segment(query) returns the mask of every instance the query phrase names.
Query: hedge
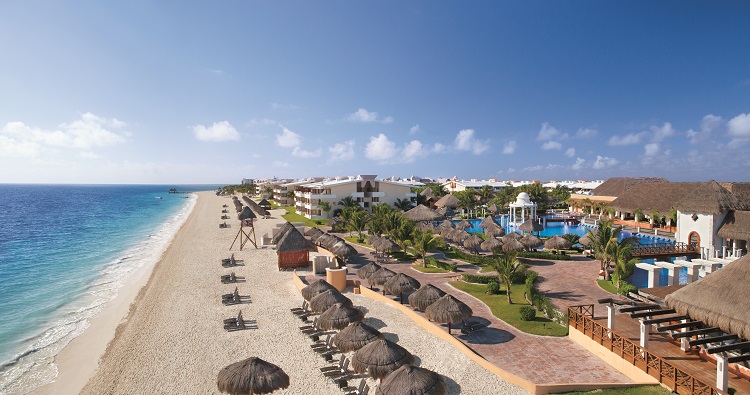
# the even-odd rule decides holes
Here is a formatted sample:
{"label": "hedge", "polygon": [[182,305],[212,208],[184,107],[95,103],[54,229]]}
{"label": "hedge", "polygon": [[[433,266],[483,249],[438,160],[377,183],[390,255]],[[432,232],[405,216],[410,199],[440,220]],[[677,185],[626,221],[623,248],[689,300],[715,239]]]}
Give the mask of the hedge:
{"label": "hedge", "polygon": [[434,258],[430,257],[426,258],[425,259],[427,264],[441,269],[450,271],[451,272],[456,272],[457,270],[457,265],[440,261]]}
{"label": "hedge", "polygon": [[464,273],[462,276],[462,280],[469,283],[486,284],[493,282],[498,282],[498,275],[479,275]]}
{"label": "hedge", "polygon": [[555,254],[543,252],[535,252],[520,252],[516,255],[519,257],[528,258],[544,259],[553,260],[569,260],[571,259],[569,255]]}

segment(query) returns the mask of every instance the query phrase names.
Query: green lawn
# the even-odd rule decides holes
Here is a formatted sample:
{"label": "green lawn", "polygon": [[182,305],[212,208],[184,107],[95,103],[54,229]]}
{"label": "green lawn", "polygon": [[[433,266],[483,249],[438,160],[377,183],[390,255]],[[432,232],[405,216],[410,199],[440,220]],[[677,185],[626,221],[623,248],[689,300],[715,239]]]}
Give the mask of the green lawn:
{"label": "green lawn", "polygon": [[305,226],[310,227],[320,227],[325,225],[319,224],[314,221],[296,213],[294,206],[286,206],[282,208],[288,212],[281,217],[290,222],[302,222]]}
{"label": "green lawn", "polygon": [[449,271],[437,267],[431,266],[423,267],[422,262],[418,262],[411,266],[414,269],[424,273],[448,273]]}
{"label": "green lawn", "polygon": [[653,386],[639,386],[596,390],[584,392],[566,392],[560,394],[573,395],[668,395],[672,392],[658,385]]}
{"label": "green lawn", "polygon": [[567,327],[562,326],[546,318],[539,313],[534,321],[524,321],[520,319],[519,309],[523,306],[528,305],[523,296],[525,285],[513,285],[511,288],[511,297],[514,303],[510,306],[507,302],[507,296],[503,293],[496,295],[486,295],[487,286],[482,284],[473,284],[460,281],[451,281],[449,284],[479,299],[489,307],[494,315],[507,323],[524,332],[532,334],[548,336],[567,336]]}
{"label": "green lawn", "polygon": [[[345,236],[344,239],[349,242],[355,244],[356,244],[370,248],[374,248],[369,244],[365,242],[367,241],[359,242],[358,240],[358,236],[354,235],[355,236]],[[366,236],[365,239],[366,241]]]}
{"label": "green lawn", "polygon": [[617,290],[612,282],[607,280],[596,280],[599,287],[604,290],[608,292],[613,294],[617,294]]}

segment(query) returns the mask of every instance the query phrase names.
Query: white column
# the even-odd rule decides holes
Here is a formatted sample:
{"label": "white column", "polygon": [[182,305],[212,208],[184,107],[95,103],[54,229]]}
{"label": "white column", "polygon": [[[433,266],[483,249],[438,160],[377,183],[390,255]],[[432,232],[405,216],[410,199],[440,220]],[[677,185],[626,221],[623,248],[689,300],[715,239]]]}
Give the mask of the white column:
{"label": "white column", "polygon": [[610,303],[606,306],[608,314],[607,323],[607,327],[612,331],[616,330],[615,329],[615,316],[616,310],[615,306],[611,303]]}
{"label": "white column", "polygon": [[699,267],[701,267],[696,265],[692,265],[687,267],[688,279],[687,277],[688,284],[698,280],[699,278]]}
{"label": "white column", "polygon": [[650,325],[645,325],[643,321],[644,320],[640,320],[640,344],[641,348],[646,349],[648,348],[649,337],[650,333]]}
{"label": "white column", "polygon": [[716,387],[720,390],[724,392],[728,391],[728,379],[727,358],[725,353],[721,353],[716,355],[717,361],[717,372]]}
{"label": "white column", "polygon": [[[686,353],[689,349],[689,340],[687,337],[683,337],[680,339],[681,349]],[[681,332],[685,332],[689,329],[685,327],[681,329]],[[685,319],[681,320],[681,323],[685,323],[688,322],[688,319]]]}

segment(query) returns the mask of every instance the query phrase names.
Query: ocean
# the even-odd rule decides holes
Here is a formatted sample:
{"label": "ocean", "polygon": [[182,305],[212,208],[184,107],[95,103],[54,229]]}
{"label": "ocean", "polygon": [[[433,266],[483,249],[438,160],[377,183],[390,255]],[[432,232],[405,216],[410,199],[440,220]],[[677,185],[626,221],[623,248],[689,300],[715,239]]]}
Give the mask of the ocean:
{"label": "ocean", "polygon": [[188,193],[169,194],[168,190],[173,187],[180,191],[216,190],[216,185],[28,185],[0,184],[0,393],[24,393],[54,380],[57,374],[53,359],[68,343],[88,327],[88,320],[99,312],[107,301],[114,299],[126,279],[138,269],[148,265],[154,265],[194,206],[196,197]]}

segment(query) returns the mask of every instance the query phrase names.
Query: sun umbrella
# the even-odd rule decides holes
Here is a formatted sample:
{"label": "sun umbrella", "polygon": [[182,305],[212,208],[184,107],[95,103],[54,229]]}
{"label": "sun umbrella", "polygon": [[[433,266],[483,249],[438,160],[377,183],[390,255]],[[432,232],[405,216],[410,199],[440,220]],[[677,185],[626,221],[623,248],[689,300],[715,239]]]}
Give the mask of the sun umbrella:
{"label": "sun umbrella", "polygon": [[336,303],[321,314],[318,318],[318,326],[324,330],[339,330],[344,328],[351,323],[363,320],[364,318],[364,313],[360,310],[344,303]]}
{"label": "sun umbrella", "polygon": [[256,216],[248,206],[245,206],[242,211],[238,214],[238,218],[239,220],[252,219],[256,218]]}
{"label": "sun umbrella", "polygon": [[473,234],[466,238],[463,242],[463,246],[470,249],[477,249],[479,246],[483,241],[483,239],[475,234]]}
{"label": "sun umbrella", "polygon": [[550,249],[557,250],[561,250],[568,249],[573,245],[568,240],[558,235],[555,235],[544,243],[545,248]]}
{"label": "sun umbrella", "polygon": [[446,194],[438,200],[435,204],[436,207],[442,208],[444,207],[453,209],[459,206],[459,200],[454,195],[450,194]]}
{"label": "sun umbrella", "polygon": [[406,364],[394,371],[385,378],[377,388],[376,395],[444,395],[446,392],[446,386],[442,376],[430,370]]}
{"label": "sun umbrella", "polygon": [[524,232],[540,232],[544,229],[542,224],[539,223],[533,220],[527,220],[520,225],[519,224],[518,229]]}
{"label": "sun umbrella", "polygon": [[522,236],[515,232],[511,232],[506,235],[502,237],[502,239],[503,243],[507,243],[511,240],[519,240]]}
{"label": "sun umbrella", "polygon": [[366,373],[376,379],[382,379],[402,365],[413,363],[413,357],[407,350],[395,343],[385,339],[377,339],[364,346],[355,352],[351,359],[351,364],[355,372],[360,373]]}
{"label": "sun umbrella", "polygon": [[369,236],[368,237],[366,240],[367,243],[377,250],[378,250],[377,245],[377,243],[381,240],[381,236],[375,235],[374,234]]}
{"label": "sun umbrella", "polygon": [[427,318],[438,323],[448,323],[448,332],[450,333],[452,323],[460,322],[461,321],[472,316],[473,312],[470,307],[448,293],[427,307],[424,311]]}
{"label": "sun umbrella", "polygon": [[335,290],[335,288],[324,280],[318,280],[302,289],[301,292],[302,295],[305,300],[309,301],[315,296],[321,293],[331,289]]}
{"label": "sun umbrella", "polygon": [[405,212],[403,215],[404,218],[414,221],[434,221],[442,219],[443,217],[442,215],[434,211],[423,205],[417,205],[417,206]]}
{"label": "sun umbrella", "polygon": [[330,251],[335,255],[339,257],[347,257],[352,256],[357,254],[356,249],[344,241],[340,241],[330,247]]}
{"label": "sun umbrella", "polygon": [[494,237],[490,237],[479,245],[484,250],[489,251],[494,253],[494,251],[500,248],[503,244],[501,241]]}
{"label": "sun umbrella", "polygon": [[368,279],[371,275],[381,268],[381,266],[374,262],[370,262],[365,265],[361,267],[357,270],[357,277],[364,280],[364,279]]}
{"label": "sun umbrella", "polygon": [[587,234],[579,238],[579,243],[584,246],[588,246],[590,243],[591,242],[589,237],[588,234]]}
{"label": "sun umbrella", "polygon": [[462,242],[469,238],[470,234],[464,230],[461,230],[457,229],[453,232],[452,237],[452,239],[458,242]]}
{"label": "sun umbrella", "polygon": [[519,240],[512,238],[510,240],[506,241],[504,239],[502,249],[505,252],[519,252],[524,251],[526,250],[526,246],[519,241]]}
{"label": "sun umbrella", "polygon": [[430,222],[420,222],[417,226],[418,229],[422,231],[435,230],[435,226]]}
{"label": "sun umbrella", "polygon": [[381,247],[384,252],[391,252],[396,251],[401,248],[392,240],[388,238],[382,238],[381,241]]}
{"label": "sun umbrella", "polygon": [[[368,282],[372,285],[383,285],[392,277],[396,275],[396,273],[384,267],[382,267],[375,272],[368,278]],[[383,290],[383,294],[385,294],[385,290]]]}
{"label": "sun umbrella", "polygon": [[305,232],[305,235],[312,238],[313,236],[323,234],[323,231],[318,228],[314,227],[309,229]]}
{"label": "sun umbrella", "polygon": [[355,351],[369,343],[377,339],[382,338],[382,334],[375,329],[360,321],[351,323],[339,332],[333,337],[333,342],[336,347],[343,352]]}
{"label": "sun umbrella", "polygon": [[471,223],[468,221],[464,219],[465,220],[462,220],[457,224],[454,226],[458,229],[466,229],[471,228],[473,227]]}
{"label": "sun umbrella", "polygon": [[495,214],[497,214],[500,210],[497,205],[493,203],[487,208],[488,210],[489,211]]}
{"label": "sun umbrella", "polygon": [[288,375],[282,369],[275,365],[256,357],[252,357],[245,360],[231,364],[222,369],[218,374],[217,381],[217,385],[220,392],[232,394],[267,394],[279,389],[283,389],[289,387],[290,383]]}
{"label": "sun umbrella", "polygon": [[332,290],[327,290],[315,296],[310,300],[309,305],[311,311],[318,313],[324,312],[337,303],[349,304],[347,305],[351,306],[352,304],[351,300],[345,296],[335,289],[330,289]]}
{"label": "sun umbrella", "polygon": [[531,234],[526,234],[520,239],[519,240],[521,243],[529,249],[535,248],[543,245],[544,243],[542,240],[535,236]]}
{"label": "sun umbrella", "polygon": [[481,228],[486,228],[491,225],[497,225],[497,224],[491,216],[486,216],[480,223],[478,226]]}
{"label": "sun umbrella", "polygon": [[490,225],[486,227],[484,232],[486,236],[495,237],[501,237],[505,235],[505,233],[504,229],[497,225]]}
{"label": "sun umbrella", "polygon": [[408,297],[408,301],[411,306],[415,308],[423,311],[430,305],[439,299],[447,293],[438,288],[430,284],[426,284],[421,286],[418,290],[413,293]]}
{"label": "sun umbrella", "polygon": [[454,223],[450,220],[444,220],[440,225],[440,227],[451,228],[449,229],[454,229],[455,227]]}
{"label": "sun umbrella", "polygon": [[449,218],[454,216],[454,211],[452,208],[448,207],[441,207],[437,209],[436,212],[443,216],[445,218]]}
{"label": "sun umbrella", "polygon": [[419,288],[420,284],[417,280],[403,273],[398,273],[398,274],[390,278],[386,281],[384,285],[384,289],[389,293],[393,295],[399,294],[400,299],[400,303],[403,304],[403,293],[407,293]]}

